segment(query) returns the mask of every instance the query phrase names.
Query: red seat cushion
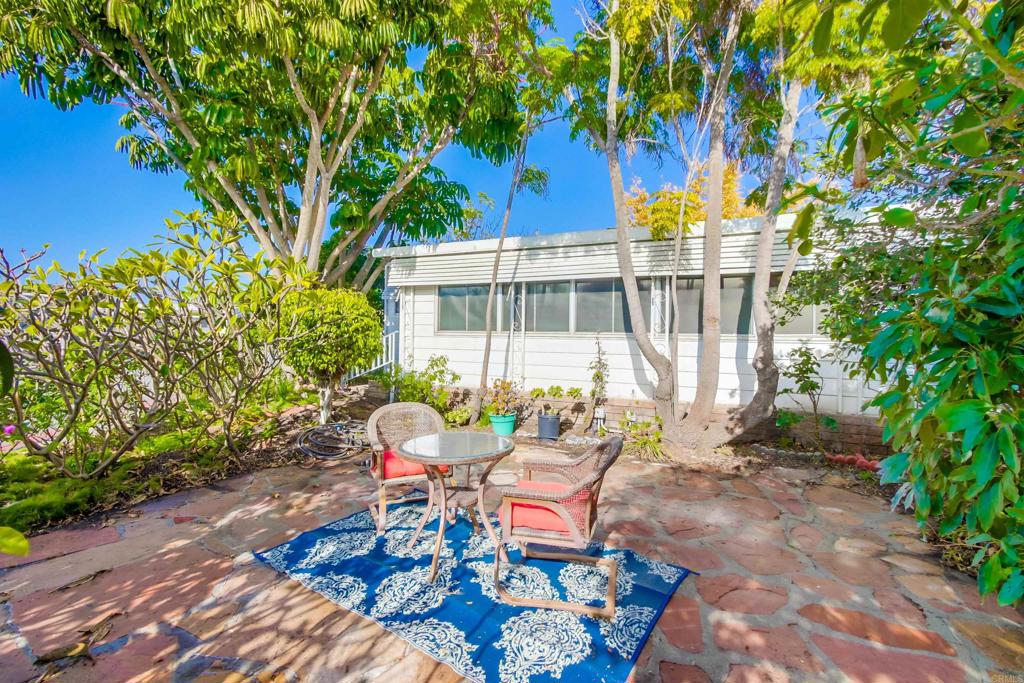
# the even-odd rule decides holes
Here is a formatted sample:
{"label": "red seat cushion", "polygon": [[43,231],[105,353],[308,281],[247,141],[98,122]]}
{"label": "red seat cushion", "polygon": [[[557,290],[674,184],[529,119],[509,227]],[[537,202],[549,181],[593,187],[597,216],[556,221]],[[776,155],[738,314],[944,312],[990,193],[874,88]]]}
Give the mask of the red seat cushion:
{"label": "red seat cushion", "polygon": [[[383,451],[383,468],[385,480],[408,476],[425,475],[425,469],[423,465],[406,460],[390,450]],[[448,472],[448,466],[442,466],[438,468],[443,472]],[[376,460],[371,468],[372,472],[376,475]]]}
{"label": "red seat cushion", "polygon": [[[536,530],[549,531],[569,534],[569,529],[562,517],[550,509],[541,505],[516,502],[511,505],[512,528],[519,527],[526,527]],[[521,480],[516,485],[517,489],[562,493],[569,491],[572,487],[565,483],[528,480]],[[506,524],[508,520],[502,519],[502,525]],[[514,496],[514,492],[509,494]]]}

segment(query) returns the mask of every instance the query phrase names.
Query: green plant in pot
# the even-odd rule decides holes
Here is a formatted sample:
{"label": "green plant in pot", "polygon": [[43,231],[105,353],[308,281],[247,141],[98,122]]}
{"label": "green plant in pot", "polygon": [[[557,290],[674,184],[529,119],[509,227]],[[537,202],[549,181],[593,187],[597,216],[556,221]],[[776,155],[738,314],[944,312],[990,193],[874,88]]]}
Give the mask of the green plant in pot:
{"label": "green plant in pot", "polygon": [[[538,410],[538,439],[554,441],[558,439],[560,431],[561,409],[552,407],[549,403],[542,402]],[[546,397],[556,399],[561,398],[566,394],[561,386],[555,385],[546,390],[539,388],[532,390],[531,395],[537,402]]]}
{"label": "green plant in pot", "polygon": [[495,379],[488,393],[490,423],[495,434],[509,436],[514,432],[516,417],[521,405],[520,391],[513,380],[503,379]]}

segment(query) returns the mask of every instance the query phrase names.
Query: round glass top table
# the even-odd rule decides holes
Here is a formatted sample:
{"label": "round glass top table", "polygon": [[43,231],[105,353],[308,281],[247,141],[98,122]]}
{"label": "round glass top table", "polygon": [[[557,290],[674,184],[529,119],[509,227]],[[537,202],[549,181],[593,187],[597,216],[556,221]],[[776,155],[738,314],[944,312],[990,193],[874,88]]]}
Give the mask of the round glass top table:
{"label": "round glass top table", "polygon": [[[402,443],[398,448],[398,453],[403,459],[423,465],[431,484],[423,517],[409,542],[410,548],[415,544],[435,505],[439,511],[439,522],[429,580],[434,580],[448,522],[448,511],[462,509],[466,511],[476,533],[480,531],[477,515],[494,543],[497,552],[502,549],[484,507],[484,495],[487,479],[491,471],[500,461],[514,450],[514,443],[508,438],[484,432],[442,432],[415,437]],[[461,485],[454,480],[446,482],[449,472],[460,466],[467,466],[465,483]],[[472,484],[468,465],[487,464],[476,483]]]}

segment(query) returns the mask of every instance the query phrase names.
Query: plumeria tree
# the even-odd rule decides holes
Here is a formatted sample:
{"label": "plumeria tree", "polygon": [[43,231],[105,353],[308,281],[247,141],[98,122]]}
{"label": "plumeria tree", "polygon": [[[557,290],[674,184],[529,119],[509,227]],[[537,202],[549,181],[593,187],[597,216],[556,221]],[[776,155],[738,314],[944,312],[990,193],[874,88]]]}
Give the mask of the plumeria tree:
{"label": "plumeria tree", "polygon": [[349,281],[360,287],[375,273],[373,266],[353,268],[373,235],[392,231],[415,238],[442,234],[459,219],[466,191],[432,164],[448,145],[462,145],[475,156],[502,163],[513,154],[523,118],[516,105],[516,75],[510,67],[517,46],[546,16],[546,2],[469,0],[329,0],[322,2],[254,0],[217,2],[150,0],[73,1],[0,0],[0,74],[16,74],[27,94],[45,97],[64,110],[88,100],[123,105],[126,134],[116,143],[134,166],[160,172],[183,171],[187,186],[207,209],[236,211],[268,257],[303,262],[329,284]]}

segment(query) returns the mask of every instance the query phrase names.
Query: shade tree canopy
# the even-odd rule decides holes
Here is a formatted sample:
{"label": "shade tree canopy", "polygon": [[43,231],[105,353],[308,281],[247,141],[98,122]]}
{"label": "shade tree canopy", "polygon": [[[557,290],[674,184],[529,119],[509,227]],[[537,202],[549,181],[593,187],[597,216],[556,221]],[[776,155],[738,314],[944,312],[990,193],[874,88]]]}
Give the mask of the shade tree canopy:
{"label": "shade tree canopy", "polygon": [[[417,237],[439,235],[460,218],[466,191],[431,164],[447,145],[460,145],[477,157],[501,164],[513,155],[522,121],[516,98],[519,79],[512,54],[525,33],[549,20],[545,1],[435,0],[227,0],[223,2],[148,0],[0,0],[0,74],[16,74],[25,92],[69,110],[86,100],[126,107],[121,122],[127,133],[116,143],[133,165],[163,173],[179,170],[187,175],[187,186],[207,209],[236,211],[264,251],[274,257],[303,261],[329,283],[344,281],[369,239],[383,229]],[[335,233],[326,254],[320,248]]]}

